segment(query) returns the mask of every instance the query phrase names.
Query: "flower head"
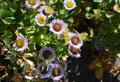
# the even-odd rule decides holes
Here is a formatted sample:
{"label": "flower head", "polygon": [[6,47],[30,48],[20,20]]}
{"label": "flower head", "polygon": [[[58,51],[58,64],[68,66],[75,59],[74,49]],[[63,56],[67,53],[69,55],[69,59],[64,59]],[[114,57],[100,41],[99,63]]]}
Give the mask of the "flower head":
{"label": "flower head", "polygon": [[109,11],[105,14],[107,18],[109,18],[113,17],[113,12]]}
{"label": "flower head", "polygon": [[49,19],[53,14],[54,12],[54,9],[51,7],[46,6],[42,6],[39,10],[38,8],[38,12],[43,13],[43,14],[48,16]]}
{"label": "flower head", "polygon": [[70,31],[69,36],[70,36],[69,43],[71,45],[74,47],[79,48],[83,45],[83,42],[80,37],[79,34],[75,33],[71,33]]}
{"label": "flower head", "polygon": [[16,51],[23,51],[27,49],[28,47],[28,40],[23,36],[18,36],[14,44],[12,45],[14,46]]}
{"label": "flower head", "polygon": [[79,54],[80,49],[78,48],[73,47],[72,45],[68,45],[68,54],[73,57],[77,58],[81,57],[80,52]]}
{"label": "flower head", "polygon": [[75,8],[76,6],[76,4],[74,0],[64,0],[64,6],[67,10],[71,10]]}
{"label": "flower head", "polygon": [[117,5],[113,5],[115,6],[113,7],[116,12],[120,13],[120,4],[115,4]]}
{"label": "flower head", "polygon": [[40,52],[39,57],[44,59],[47,60],[51,59],[53,62],[55,60],[56,56],[54,49],[50,47],[45,47],[41,49]]}
{"label": "flower head", "polygon": [[52,64],[52,68],[51,75],[50,76],[52,80],[53,78],[53,81],[57,81],[61,79],[63,77],[64,73],[64,71],[62,67],[58,64]]}
{"label": "flower head", "polygon": [[46,78],[50,76],[51,75],[52,67],[50,64],[46,65],[43,64],[45,63],[40,63],[37,67],[37,69],[39,72],[40,77],[42,78]]}
{"label": "flower head", "polygon": [[55,34],[61,34],[65,31],[66,27],[66,25],[63,20],[57,19],[56,19],[52,20],[52,21],[49,25],[49,30]]}
{"label": "flower head", "polygon": [[55,63],[59,64],[63,69],[65,72],[67,69],[67,63],[66,62],[62,60],[57,60],[59,61],[55,61]]}
{"label": "flower head", "polygon": [[25,3],[25,5],[29,8],[36,9],[40,4],[40,0],[26,0]]}
{"label": "flower head", "polygon": [[46,16],[44,14],[40,13],[41,14],[37,14],[35,17],[35,22],[38,24],[36,25],[43,26],[46,24]]}

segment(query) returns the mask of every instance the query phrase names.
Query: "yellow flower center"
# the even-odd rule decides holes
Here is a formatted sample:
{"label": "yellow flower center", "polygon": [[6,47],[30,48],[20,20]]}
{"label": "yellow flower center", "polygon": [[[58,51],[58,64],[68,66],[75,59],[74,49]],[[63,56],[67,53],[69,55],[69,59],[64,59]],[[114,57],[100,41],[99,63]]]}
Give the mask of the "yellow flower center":
{"label": "yellow flower center", "polygon": [[63,28],[62,27],[59,23],[55,23],[53,26],[53,28],[55,31],[59,31]]}
{"label": "yellow flower center", "polygon": [[120,11],[120,5],[117,5],[116,8],[117,11]]}
{"label": "yellow flower center", "polygon": [[53,9],[50,7],[47,7],[47,9],[46,7],[44,11],[46,11],[44,12],[48,14],[53,13]]}
{"label": "yellow flower center", "polygon": [[59,76],[60,74],[60,70],[57,68],[53,68],[52,75],[55,76]]}
{"label": "yellow flower center", "polygon": [[32,70],[26,75],[31,76],[33,75],[33,71]]}
{"label": "yellow flower center", "polygon": [[35,0],[28,0],[28,3],[31,5],[35,5],[36,4]]}
{"label": "yellow flower center", "polygon": [[41,16],[37,18],[38,22],[41,24],[45,24],[45,18]]}
{"label": "yellow flower center", "polygon": [[20,48],[24,46],[24,41],[22,39],[18,39],[17,41],[16,39],[16,45],[19,49]]}
{"label": "yellow flower center", "polygon": [[68,1],[67,3],[66,1],[66,5],[68,8],[72,8],[74,4],[73,3],[72,1]]}

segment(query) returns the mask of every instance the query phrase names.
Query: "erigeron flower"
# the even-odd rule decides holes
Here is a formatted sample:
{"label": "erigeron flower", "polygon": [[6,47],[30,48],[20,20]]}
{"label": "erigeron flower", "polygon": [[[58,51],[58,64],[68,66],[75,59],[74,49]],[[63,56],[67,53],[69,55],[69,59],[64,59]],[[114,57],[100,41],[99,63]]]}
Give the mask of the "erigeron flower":
{"label": "erigeron flower", "polygon": [[45,60],[49,60],[50,59],[52,61],[54,61],[56,57],[56,55],[54,49],[50,47],[45,47],[41,49],[39,55],[39,57],[45,59]]}
{"label": "erigeron flower", "polygon": [[64,5],[65,9],[70,10],[74,9],[76,6],[76,2],[73,0],[64,0]]}
{"label": "erigeron flower", "polygon": [[71,45],[68,45],[68,54],[73,57],[77,58],[81,57],[80,52],[79,53],[80,49],[78,48],[76,48]]}
{"label": "erigeron flower", "polygon": [[40,0],[26,0],[25,3],[25,5],[29,8],[36,9],[40,4]]}
{"label": "erigeron flower", "polygon": [[40,13],[35,16],[35,20],[36,24],[40,26],[44,26],[46,23],[46,16],[44,14]]}
{"label": "erigeron flower", "polygon": [[79,34],[70,32],[69,33],[70,38],[68,43],[74,47],[79,48],[83,45],[83,42],[80,37]]}
{"label": "erigeron flower", "polygon": [[17,36],[17,38],[14,44],[12,45],[14,46],[16,51],[21,51],[21,52],[27,49],[28,47],[28,40],[23,36]]}
{"label": "erigeron flower", "polygon": [[55,34],[61,35],[59,34],[61,34],[65,31],[66,27],[66,25],[63,20],[57,19],[55,19],[51,21],[49,25],[49,30]]}
{"label": "erigeron flower", "polygon": [[115,4],[113,8],[116,12],[120,13],[120,4]]}
{"label": "erigeron flower", "polygon": [[61,79],[63,76],[64,75],[64,71],[62,67],[58,64],[52,64],[52,69],[51,73],[50,78],[54,80],[52,81],[57,81]]}
{"label": "erigeron flower", "polygon": [[63,69],[65,72],[67,69],[67,63],[65,61],[61,60],[57,60],[56,62],[55,60],[55,63],[60,65]]}
{"label": "erigeron flower", "polygon": [[113,17],[113,12],[109,11],[105,14],[107,18],[109,18]]}
{"label": "erigeron flower", "polygon": [[54,9],[51,7],[46,6],[42,6],[39,10],[38,8],[38,12],[42,13],[47,16],[48,16],[49,19],[53,14],[54,12]]}
{"label": "erigeron flower", "polygon": [[52,67],[50,64],[46,65],[43,63],[39,63],[41,64],[38,64],[37,68],[39,76],[41,77],[39,78],[47,78],[51,75]]}

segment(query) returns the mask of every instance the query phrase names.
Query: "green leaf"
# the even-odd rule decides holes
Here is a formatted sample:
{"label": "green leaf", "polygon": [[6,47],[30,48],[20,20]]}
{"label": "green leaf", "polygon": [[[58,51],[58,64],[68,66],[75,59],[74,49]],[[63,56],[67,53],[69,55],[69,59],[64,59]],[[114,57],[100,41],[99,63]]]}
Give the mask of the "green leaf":
{"label": "green leaf", "polygon": [[0,16],[3,14],[4,10],[5,9],[0,9]]}
{"label": "green leaf", "polygon": [[11,24],[11,22],[7,20],[3,19],[2,18],[2,22],[5,24],[9,24],[7,25]]}
{"label": "green leaf", "polygon": [[94,2],[102,3],[104,1],[102,0],[94,0]]}
{"label": "green leaf", "polygon": [[103,77],[103,73],[104,71],[102,67],[97,67],[99,68],[95,69],[95,75],[97,79],[101,79]]}

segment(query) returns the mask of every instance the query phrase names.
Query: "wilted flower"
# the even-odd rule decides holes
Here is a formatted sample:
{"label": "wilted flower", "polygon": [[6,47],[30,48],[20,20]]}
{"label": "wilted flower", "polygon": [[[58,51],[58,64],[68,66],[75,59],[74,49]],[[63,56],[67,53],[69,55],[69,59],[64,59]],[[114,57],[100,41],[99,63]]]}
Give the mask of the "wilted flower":
{"label": "wilted flower", "polygon": [[61,60],[57,60],[56,62],[55,60],[55,63],[60,65],[63,69],[65,72],[67,69],[67,63],[65,61]]}
{"label": "wilted flower", "polygon": [[63,20],[57,19],[55,19],[51,21],[49,25],[49,30],[55,34],[61,34],[65,31],[66,27],[66,25]]}
{"label": "wilted flower", "polygon": [[21,51],[21,52],[27,49],[28,47],[28,40],[23,36],[17,36],[17,38],[14,44],[12,45],[14,46],[16,51]]}
{"label": "wilted flower", "polygon": [[40,52],[39,57],[44,59],[47,60],[51,59],[53,62],[55,60],[56,56],[54,49],[50,47],[45,47],[41,49]]}
{"label": "wilted flower", "polygon": [[54,80],[52,81],[57,81],[61,79],[63,76],[64,75],[64,71],[62,67],[58,64],[52,64],[52,69],[50,77]]}
{"label": "wilted flower", "polygon": [[25,5],[29,8],[36,9],[40,4],[40,0],[26,0],[25,3]]}
{"label": "wilted flower", "polygon": [[24,59],[25,61],[24,65],[23,72],[28,72],[35,67],[35,64],[33,63],[34,62],[28,59]]}
{"label": "wilted flower", "polygon": [[120,4],[115,4],[114,7],[113,7],[116,12],[120,13]]}
{"label": "wilted flower", "polygon": [[46,16],[44,14],[40,13],[35,16],[35,22],[38,24],[36,25],[43,26],[46,24]]}
{"label": "wilted flower", "polygon": [[38,12],[43,13],[43,14],[48,16],[49,19],[53,14],[54,12],[54,9],[51,7],[46,6],[42,6],[39,10],[38,8]]}
{"label": "wilted flower", "polygon": [[74,0],[64,0],[64,6],[67,10],[71,10],[75,8],[76,6],[76,4]]}
{"label": "wilted flower", "polygon": [[39,63],[41,64],[38,64],[37,69],[39,72],[40,79],[41,78],[46,78],[50,76],[51,74],[52,68],[50,64],[47,65],[43,63]]}
{"label": "wilted flower", "polygon": [[81,57],[80,52],[79,54],[80,49],[72,46],[73,45],[68,45],[68,51],[69,55],[74,57],[77,58]]}
{"label": "wilted flower", "polygon": [[69,40],[69,44],[73,46],[73,47],[80,48],[83,44],[83,42],[80,37],[79,34],[75,33],[69,33],[70,39]]}

